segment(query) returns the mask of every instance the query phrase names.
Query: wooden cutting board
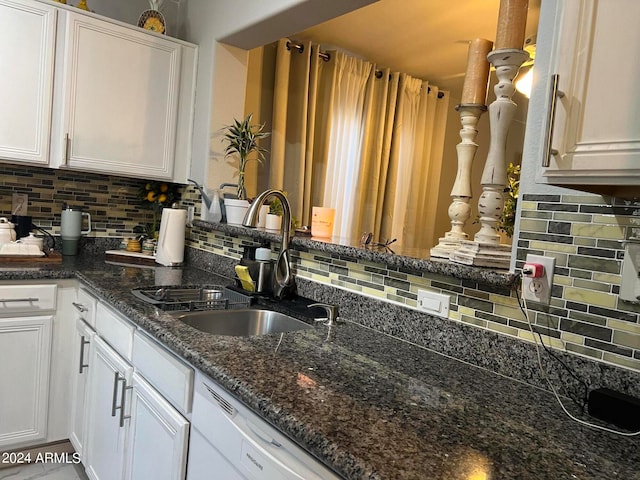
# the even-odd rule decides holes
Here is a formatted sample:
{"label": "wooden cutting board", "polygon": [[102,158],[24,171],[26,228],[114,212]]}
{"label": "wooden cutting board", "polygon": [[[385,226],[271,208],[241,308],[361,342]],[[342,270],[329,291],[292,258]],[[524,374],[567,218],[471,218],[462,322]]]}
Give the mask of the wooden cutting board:
{"label": "wooden cutting board", "polygon": [[48,255],[42,256],[0,256],[0,264],[9,263],[34,263],[53,264],[62,262],[62,253],[55,251],[46,251]]}
{"label": "wooden cutting board", "polygon": [[142,265],[156,265],[155,256],[144,254],[137,252],[131,252],[124,250],[106,250],[105,253],[105,259],[108,261],[113,261],[122,263],[126,263]]}

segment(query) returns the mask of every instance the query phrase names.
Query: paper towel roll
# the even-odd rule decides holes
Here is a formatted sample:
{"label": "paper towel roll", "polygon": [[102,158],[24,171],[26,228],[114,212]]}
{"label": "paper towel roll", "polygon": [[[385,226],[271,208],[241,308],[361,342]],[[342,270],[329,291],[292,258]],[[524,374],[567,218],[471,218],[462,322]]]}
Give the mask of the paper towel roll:
{"label": "paper towel roll", "polygon": [[185,231],[187,210],[171,208],[163,208],[156,257],[156,262],[162,265],[169,266],[178,265],[182,263],[184,259]]}

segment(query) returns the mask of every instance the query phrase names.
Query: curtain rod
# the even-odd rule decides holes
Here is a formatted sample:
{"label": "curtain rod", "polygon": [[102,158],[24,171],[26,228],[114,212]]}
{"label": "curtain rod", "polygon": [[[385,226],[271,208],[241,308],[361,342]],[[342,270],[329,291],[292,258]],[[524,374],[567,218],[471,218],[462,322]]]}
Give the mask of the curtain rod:
{"label": "curtain rod", "polygon": [[[305,45],[292,43],[291,41],[287,41],[286,46],[289,51],[293,48],[297,49],[299,53],[303,53],[304,51],[304,46]],[[331,57],[329,53],[324,53],[326,52],[318,51],[318,56],[327,62],[329,61]]]}
{"label": "curtain rod", "polygon": [[[290,41],[286,41],[286,47],[289,51],[293,48],[298,50],[299,54],[304,52],[304,45],[294,43]],[[329,61],[331,57],[329,53],[319,51],[317,55],[325,61],[325,63]],[[383,77],[383,71],[376,69],[375,73],[375,77],[379,79]],[[444,92],[438,92],[437,98],[441,100],[444,96]],[[432,91],[430,85],[428,88],[428,92]]]}

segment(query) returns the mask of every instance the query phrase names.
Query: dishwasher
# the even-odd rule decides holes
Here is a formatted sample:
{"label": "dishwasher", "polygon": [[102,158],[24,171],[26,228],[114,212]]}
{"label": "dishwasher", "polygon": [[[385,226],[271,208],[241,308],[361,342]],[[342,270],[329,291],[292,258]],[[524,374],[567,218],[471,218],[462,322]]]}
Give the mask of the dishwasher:
{"label": "dishwasher", "polygon": [[234,480],[294,480],[337,480],[341,478],[236,400],[219,386],[199,372],[196,372],[192,416],[192,424],[187,472],[187,480],[211,480],[215,479]]}

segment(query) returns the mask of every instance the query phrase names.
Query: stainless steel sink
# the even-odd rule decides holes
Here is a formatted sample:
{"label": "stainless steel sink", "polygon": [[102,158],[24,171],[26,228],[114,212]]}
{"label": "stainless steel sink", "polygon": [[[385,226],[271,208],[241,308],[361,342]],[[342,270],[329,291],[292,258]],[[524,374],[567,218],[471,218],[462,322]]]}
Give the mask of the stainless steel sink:
{"label": "stainless steel sink", "polygon": [[261,309],[237,309],[233,310],[218,310],[177,313],[171,314],[177,319],[201,331],[217,335],[232,336],[249,336],[288,332],[313,328],[313,326],[282,313]]}

